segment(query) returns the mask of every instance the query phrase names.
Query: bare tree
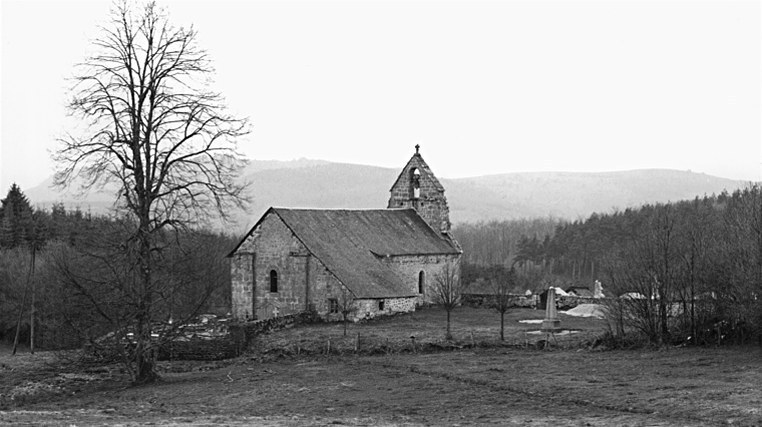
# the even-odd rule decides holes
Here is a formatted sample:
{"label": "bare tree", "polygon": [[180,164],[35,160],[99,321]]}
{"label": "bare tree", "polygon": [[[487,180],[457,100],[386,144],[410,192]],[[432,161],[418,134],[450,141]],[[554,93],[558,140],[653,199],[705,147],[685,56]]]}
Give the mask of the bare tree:
{"label": "bare tree", "polygon": [[[108,227],[100,227],[96,230],[85,230],[84,243],[75,247],[59,242],[49,254],[55,266],[56,280],[62,290],[60,307],[52,308],[58,318],[70,326],[71,331],[88,345],[91,354],[121,361],[133,379],[138,378],[138,354],[135,350],[139,339],[136,322],[137,309],[143,304],[143,296],[135,290],[140,276],[136,271],[140,267],[131,251],[124,251],[124,242],[132,233],[133,221],[115,221]],[[154,356],[167,349],[169,343],[182,333],[182,326],[206,308],[209,297],[220,289],[222,272],[219,266],[226,250],[213,244],[204,233],[184,232],[171,236],[172,244],[165,247],[154,261],[152,275],[153,300],[150,314],[154,322],[151,326],[152,337],[144,346],[145,351]]]}
{"label": "bare tree", "polygon": [[447,321],[446,340],[452,340],[451,327],[451,313],[454,308],[460,305],[462,293],[464,289],[460,277],[459,261],[455,263],[449,262],[443,267],[441,271],[434,276],[433,291],[433,301],[444,308],[447,314]]}
{"label": "bare tree", "polygon": [[620,299],[610,299],[606,301],[609,322],[619,336],[623,336],[627,327],[640,331],[651,343],[660,345],[670,341],[670,328],[673,324],[674,301],[676,297],[680,259],[679,234],[675,209],[670,205],[656,205],[642,207],[643,217],[636,230],[628,234],[620,243],[620,253],[603,260],[601,270],[606,272],[612,289],[612,296],[621,295]]}
{"label": "bare tree", "polygon": [[724,226],[725,238],[719,249],[717,257],[725,260],[730,267],[723,288],[718,296],[719,304],[726,313],[725,317],[731,324],[746,323],[757,337],[758,343],[762,346],[762,274],[762,185],[752,184],[746,188],[735,192],[728,198]]}
{"label": "bare tree", "polygon": [[339,304],[339,309],[342,315],[344,328],[343,332],[345,337],[347,334],[347,328],[349,316],[356,310],[354,303],[354,295],[346,288],[342,287],[342,290],[340,298],[338,302]]}
{"label": "bare tree", "polygon": [[84,137],[70,135],[60,140],[60,146],[54,156],[57,163],[56,184],[68,187],[76,177],[83,180],[83,191],[114,184],[119,188],[115,206],[128,214],[135,224],[132,233],[123,243],[123,249],[135,262],[133,293],[136,301],[132,318],[135,330],[135,383],[146,383],[156,379],[154,354],[151,350],[152,315],[158,291],[153,276],[154,265],[162,248],[159,237],[165,230],[183,228],[210,218],[215,212],[224,218],[231,207],[242,204],[244,187],[235,180],[244,162],[236,147],[236,138],[248,133],[248,123],[225,113],[221,95],[208,89],[213,70],[206,53],[196,43],[197,34],[193,28],[175,28],[168,21],[167,15],[152,2],[135,8],[127,1],[115,7],[110,25],[102,28],[103,35],[94,41],[96,52],[78,66],[70,112],[85,124]]}
{"label": "bare tree", "polygon": [[489,278],[491,285],[494,299],[493,303],[493,307],[500,315],[500,339],[504,342],[504,318],[505,314],[512,304],[512,297],[510,293],[515,287],[516,281],[516,273],[513,267],[507,272],[502,268],[493,268]]}

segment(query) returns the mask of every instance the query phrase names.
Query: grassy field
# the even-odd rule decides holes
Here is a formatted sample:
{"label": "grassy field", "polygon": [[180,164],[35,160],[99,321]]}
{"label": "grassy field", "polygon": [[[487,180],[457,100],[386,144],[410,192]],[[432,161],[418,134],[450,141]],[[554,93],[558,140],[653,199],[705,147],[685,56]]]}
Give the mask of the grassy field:
{"label": "grassy field", "polygon": [[[446,324],[446,312],[438,308],[423,309],[414,313],[379,319],[368,322],[350,323],[345,337],[343,325],[335,323],[307,325],[260,337],[253,346],[259,353],[273,353],[283,355],[292,355],[296,353],[324,354],[330,339],[332,353],[354,353],[359,336],[359,352],[398,352],[413,351],[413,341],[417,350],[424,351],[445,346],[501,345],[523,347],[536,346],[538,342],[549,337],[538,332],[540,325],[536,323],[521,323],[522,320],[539,321],[544,318],[544,310],[518,309],[507,311],[505,318],[505,342],[499,342],[500,315],[493,310],[462,307],[453,311],[451,322],[453,343],[445,342]],[[561,312],[562,327],[575,333],[554,336],[551,343],[558,348],[578,347],[600,335],[605,329],[605,322],[599,319],[568,316]]]}
{"label": "grassy field", "polygon": [[[315,325],[282,331],[262,337],[247,355],[231,360],[215,362],[163,362],[161,383],[142,387],[130,387],[117,367],[82,367],[58,362],[52,353],[0,355],[0,424],[40,423],[90,425],[113,424],[204,424],[293,426],[302,425],[597,425],[762,425],[762,351],[757,347],[705,348],[674,348],[654,350],[592,351],[586,343],[604,326],[598,320],[562,318],[563,326],[583,331],[563,338],[550,349],[540,350],[531,344],[544,337],[527,333],[538,326],[517,321],[541,316],[530,310],[516,310],[509,317],[507,346],[496,345],[499,317],[492,311],[463,308],[453,314],[454,349],[439,345],[444,334],[444,312],[433,309],[381,321],[350,325],[346,340],[341,325]],[[359,354],[353,353],[357,334],[362,338]],[[418,346],[414,354],[409,335],[415,335]],[[329,338],[334,346],[329,354],[324,350]],[[363,351],[379,347],[384,352]]]}

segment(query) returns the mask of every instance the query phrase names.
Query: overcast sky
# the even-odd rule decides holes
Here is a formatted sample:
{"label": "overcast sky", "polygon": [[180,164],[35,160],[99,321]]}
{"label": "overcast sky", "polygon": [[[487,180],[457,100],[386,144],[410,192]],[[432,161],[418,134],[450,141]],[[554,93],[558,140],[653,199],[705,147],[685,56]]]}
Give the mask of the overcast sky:
{"label": "overcast sky", "polygon": [[[218,1],[162,1],[175,25],[194,25],[216,68],[216,82],[234,113],[251,118],[254,132],[240,143],[249,158],[289,160],[303,157],[399,168],[408,160],[416,143],[436,174],[449,178],[521,171],[603,171],[654,168],[691,170],[734,179],[762,180],[761,31],[762,14],[759,1],[524,1],[479,2],[391,1],[304,2]],[[23,189],[37,185],[54,171],[48,152],[56,148],[55,139],[67,130],[65,106],[74,65],[90,52],[89,41],[98,35],[97,25],[107,23],[110,1],[0,1],[2,18],[0,194],[15,180]]]}

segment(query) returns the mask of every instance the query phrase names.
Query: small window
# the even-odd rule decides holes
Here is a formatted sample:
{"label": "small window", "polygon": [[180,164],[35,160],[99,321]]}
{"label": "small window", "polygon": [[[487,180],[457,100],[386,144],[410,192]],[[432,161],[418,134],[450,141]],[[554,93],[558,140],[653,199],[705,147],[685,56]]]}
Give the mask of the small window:
{"label": "small window", "polygon": [[332,315],[333,314],[339,313],[339,304],[337,299],[336,298],[332,298],[330,299],[329,300],[329,311]]}
{"label": "small window", "polygon": [[425,279],[425,275],[424,271],[419,272],[418,283],[418,293],[423,295],[424,291]]}
{"label": "small window", "polygon": [[383,311],[385,306],[385,301],[383,300],[379,300],[378,305],[378,309],[379,311]]}
{"label": "small window", "polygon": [[273,293],[277,293],[278,291],[278,276],[277,271],[273,270],[271,270],[269,275],[270,283],[270,292]]}
{"label": "small window", "polygon": [[420,171],[416,168],[415,167],[412,171],[412,186],[413,198],[416,199],[420,198]]}

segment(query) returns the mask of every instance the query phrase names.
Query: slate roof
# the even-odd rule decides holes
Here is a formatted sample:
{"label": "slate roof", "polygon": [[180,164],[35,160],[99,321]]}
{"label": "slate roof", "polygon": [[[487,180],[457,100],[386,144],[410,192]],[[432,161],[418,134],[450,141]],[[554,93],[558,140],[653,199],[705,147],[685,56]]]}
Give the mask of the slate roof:
{"label": "slate roof", "polygon": [[263,218],[272,213],[278,216],[315,257],[319,259],[333,275],[359,298],[379,298],[417,296],[413,289],[404,286],[401,278],[381,260],[387,256],[414,255],[460,254],[461,252],[449,238],[436,232],[412,209],[344,210],[270,208]]}

